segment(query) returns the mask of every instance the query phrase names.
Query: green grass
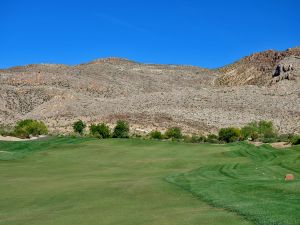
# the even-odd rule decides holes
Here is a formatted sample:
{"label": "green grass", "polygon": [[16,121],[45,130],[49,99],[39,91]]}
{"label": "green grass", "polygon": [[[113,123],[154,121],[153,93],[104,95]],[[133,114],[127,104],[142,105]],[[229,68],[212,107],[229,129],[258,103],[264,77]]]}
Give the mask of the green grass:
{"label": "green grass", "polygon": [[[216,157],[216,162],[212,165],[204,165],[194,170],[188,172],[175,174],[168,176],[167,180],[179,186],[212,205],[216,207],[224,208],[243,216],[247,219],[255,224],[266,225],[300,225],[300,183],[299,179],[300,175],[300,147],[287,150],[276,150],[266,145],[258,148],[244,143],[240,144],[228,145],[232,150]],[[298,179],[286,183],[283,178],[288,173],[293,173]]]}
{"label": "green grass", "polygon": [[[46,225],[143,224],[176,224],[243,225],[256,223],[269,224],[299,224],[299,180],[287,183],[282,181],[284,174],[290,171],[299,177],[299,149],[277,150],[267,147],[256,148],[245,144],[220,145],[198,144],[191,144],[131,139],[127,140],[113,139],[104,140],[90,139],[52,138],[48,140],[25,142],[0,142],[0,225]],[[259,210],[261,215],[255,215]]]}

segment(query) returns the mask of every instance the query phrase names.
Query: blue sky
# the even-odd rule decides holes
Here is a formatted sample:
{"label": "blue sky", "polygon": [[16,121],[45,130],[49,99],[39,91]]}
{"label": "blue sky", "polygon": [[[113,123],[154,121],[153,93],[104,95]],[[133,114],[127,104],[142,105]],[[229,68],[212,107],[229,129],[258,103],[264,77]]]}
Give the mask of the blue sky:
{"label": "blue sky", "polygon": [[128,58],[136,61],[148,63],[183,64],[213,68],[225,65],[251,53],[268,49],[276,49],[281,50],[300,45],[300,0],[267,0],[229,1],[213,0],[208,1],[194,0],[171,1],[163,0],[140,1],[134,0],[120,0],[100,1],[86,0],[82,1],[52,0],[28,0],[24,1],[8,0],[1,0],[0,5],[0,68],[35,63],[51,63],[76,64],[110,56]]}

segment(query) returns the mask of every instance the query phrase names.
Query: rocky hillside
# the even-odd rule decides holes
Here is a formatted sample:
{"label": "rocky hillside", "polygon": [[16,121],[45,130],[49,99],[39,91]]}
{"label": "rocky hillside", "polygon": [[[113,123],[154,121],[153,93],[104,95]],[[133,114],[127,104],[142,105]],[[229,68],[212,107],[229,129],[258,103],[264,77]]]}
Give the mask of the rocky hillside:
{"label": "rocky hillside", "polygon": [[255,53],[227,66],[218,69],[218,72],[220,72],[220,76],[217,78],[215,83],[218,85],[236,86],[237,85],[257,85],[261,86],[270,84],[272,81],[272,75],[276,66],[279,62],[287,57],[294,56],[300,57],[300,47],[295,48],[291,48],[284,51],[278,51],[270,50],[263,52]]}
{"label": "rocky hillside", "polygon": [[281,52],[269,51],[254,54],[228,66],[215,70],[211,70],[189,66],[142,64],[124,59],[114,58],[100,59],[89,63],[72,66],[47,64],[20,66],[0,71],[0,124],[12,124],[23,118],[33,118],[45,121],[52,131],[69,132],[72,122],[80,118],[90,123],[104,121],[112,124],[118,119],[125,119],[129,121],[136,132],[145,132],[155,129],[163,130],[167,127],[177,125],[182,127],[188,133],[209,132],[215,132],[218,128],[226,126],[240,126],[250,121],[264,119],[273,121],[277,125],[281,132],[299,132],[300,122],[300,111],[299,64],[300,48],[296,48]]}

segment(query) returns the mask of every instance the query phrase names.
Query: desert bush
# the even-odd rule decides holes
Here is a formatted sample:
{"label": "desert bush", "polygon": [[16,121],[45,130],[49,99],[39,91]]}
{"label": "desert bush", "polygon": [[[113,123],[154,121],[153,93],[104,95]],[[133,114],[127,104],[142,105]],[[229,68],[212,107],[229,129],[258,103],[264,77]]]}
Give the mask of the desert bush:
{"label": "desert bush", "polygon": [[244,139],[251,138],[252,140],[256,140],[258,139],[262,141],[265,141],[270,142],[276,141],[277,136],[277,132],[271,121],[260,121],[258,122],[253,122],[249,123],[243,127],[241,129],[241,139],[246,140]]}
{"label": "desert bush", "polygon": [[299,145],[300,143],[300,136],[298,135],[294,135],[291,139],[291,144],[294,145]]}
{"label": "desert bush", "polygon": [[129,126],[128,122],[122,120],[118,120],[116,125],[113,131],[113,138],[129,138]]}
{"label": "desert bush", "polygon": [[240,135],[241,135],[240,129],[232,127],[227,127],[229,128],[221,128],[219,132],[219,140],[222,141],[229,143],[230,142],[238,141],[240,139]]}
{"label": "desert bush", "polygon": [[249,123],[243,127],[241,129],[241,139],[243,140],[247,140],[245,139],[252,138],[250,139],[255,140],[257,139],[259,135],[258,136],[259,129],[258,131],[258,126],[257,122],[253,122]]}
{"label": "desert bush", "polygon": [[277,139],[276,137],[277,142],[291,142],[293,138],[295,135],[290,133],[291,134],[283,134],[277,135]]}
{"label": "desert bush", "polygon": [[192,136],[188,135],[183,135],[181,139],[182,142],[188,143],[192,143]]}
{"label": "desert bush", "polygon": [[208,134],[206,139],[205,142],[212,143],[216,143],[214,144],[219,143],[219,139],[217,135],[213,134]]}
{"label": "desert bush", "polygon": [[163,136],[161,132],[156,130],[150,132],[150,137],[153,139],[159,139],[157,140],[163,139]]}
{"label": "desert bush", "polygon": [[266,143],[271,143],[278,142],[278,139],[275,137],[263,137],[259,139],[261,142]]}
{"label": "desert bush", "polygon": [[165,133],[165,137],[168,139],[172,138],[175,139],[181,139],[182,137],[181,128],[177,127],[171,127],[170,129],[169,127]]}
{"label": "desert bush", "polygon": [[275,138],[276,136],[276,132],[272,122],[270,121],[259,121],[258,124],[258,132],[262,137],[267,138]]}
{"label": "desert bush", "polygon": [[0,135],[3,136],[14,136],[13,133],[13,129],[15,128],[8,126],[0,125]]}
{"label": "desert bush", "polygon": [[94,137],[101,138],[109,138],[111,136],[110,132],[110,128],[104,123],[98,123],[100,124],[95,125],[97,124],[91,124],[90,127],[90,134],[94,136]]}
{"label": "desert bush", "polygon": [[82,134],[86,126],[86,124],[81,120],[79,120],[73,123],[73,129],[75,133],[77,133]]}
{"label": "desert bush", "polygon": [[46,126],[43,122],[35,120],[30,119],[26,119],[24,120],[18,121],[12,133],[15,136],[22,138],[29,138],[32,134],[32,136],[36,136],[46,134],[48,134],[48,130]]}
{"label": "desert bush", "polygon": [[147,140],[148,138],[145,136],[139,133],[134,133],[130,135],[130,138],[143,139]]}
{"label": "desert bush", "polygon": [[204,136],[192,135],[189,140],[189,142],[194,143],[202,143],[206,141],[206,137]]}
{"label": "desert bush", "polygon": [[93,136],[97,134],[98,132],[98,125],[96,124],[91,124],[89,128],[90,134]]}

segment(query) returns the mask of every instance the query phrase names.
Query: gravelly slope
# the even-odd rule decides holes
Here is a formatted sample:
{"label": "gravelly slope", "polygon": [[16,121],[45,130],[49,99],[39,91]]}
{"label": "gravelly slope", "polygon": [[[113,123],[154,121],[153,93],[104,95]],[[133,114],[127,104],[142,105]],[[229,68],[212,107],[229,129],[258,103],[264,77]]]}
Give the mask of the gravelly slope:
{"label": "gravelly slope", "polygon": [[[240,126],[250,121],[263,119],[272,120],[282,132],[299,132],[300,118],[300,83],[297,77],[292,80],[285,79],[272,83],[272,73],[277,62],[272,62],[268,73],[264,75],[268,79],[262,78],[252,82],[249,86],[247,82],[236,82],[239,78],[243,81],[243,74],[231,72],[234,77],[230,83],[223,82],[228,75],[226,67],[216,70],[210,70],[190,66],[156,65],[142,64],[119,58],[108,58],[94,61],[90,63],[73,66],[42,64],[16,67],[0,71],[0,124],[12,124],[20,118],[34,118],[44,120],[52,130],[69,131],[71,122],[80,118],[90,123],[104,121],[112,124],[118,119],[125,119],[131,122],[132,128],[138,131],[147,131],[157,128],[162,130],[170,126],[179,125],[187,132],[191,133],[202,132],[215,132],[218,128],[226,126]],[[237,64],[245,68],[250,68],[248,63],[243,63],[243,59]],[[263,58],[256,56],[257,60]],[[228,68],[233,68],[231,64]]]}

